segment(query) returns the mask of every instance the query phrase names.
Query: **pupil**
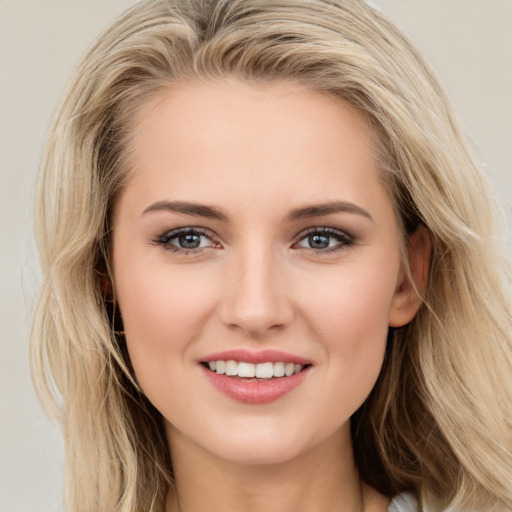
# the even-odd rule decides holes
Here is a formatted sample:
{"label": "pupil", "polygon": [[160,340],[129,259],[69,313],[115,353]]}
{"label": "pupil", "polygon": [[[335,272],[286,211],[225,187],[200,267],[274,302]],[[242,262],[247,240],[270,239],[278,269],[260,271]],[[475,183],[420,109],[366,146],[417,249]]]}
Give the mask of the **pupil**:
{"label": "pupil", "polygon": [[309,238],[309,242],[311,247],[316,249],[320,249],[327,248],[329,245],[329,236],[316,234],[314,235],[310,235]]}
{"label": "pupil", "polygon": [[183,235],[179,237],[179,243],[182,248],[193,249],[199,247],[200,243],[200,238],[198,235],[188,234],[187,235]]}

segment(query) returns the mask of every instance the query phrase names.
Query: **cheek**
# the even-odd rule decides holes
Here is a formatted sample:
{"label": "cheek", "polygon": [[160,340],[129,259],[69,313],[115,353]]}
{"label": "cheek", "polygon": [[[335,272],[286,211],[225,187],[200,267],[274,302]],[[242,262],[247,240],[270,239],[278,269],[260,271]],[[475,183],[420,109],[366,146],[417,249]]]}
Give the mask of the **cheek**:
{"label": "cheek", "polygon": [[143,388],[146,381],[157,375],[168,375],[174,365],[176,373],[180,371],[178,364],[184,357],[188,348],[200,335],[210,315],[212,299],[210,290],[200,272],[190,272],[180,269],[171,270],[169,266],[159,264],[124,262],[120,259],[116,266],[115,279],[118,284],[116,292],[131,361],[138,379]]}
{"label": "cheek", "polygon": [[374,265],[348,265],[344,268],[331,270],[323,276],[314,276],[301,280],[305,283],[302,292],[302,307],[304,316],[308,318],[317,333],[330,347],[329,353],[338,354],[344,346],[349,350],[362,350],[369,344],[373,343],[378,333],[382,334],[387,332],[389,311],[395,290],[398,271],[398,257],[395,264],[388,262],[386,266]]}
{"label": "cheek", "polygon": [[388,328],[388,315],[395,284],[394,272],[388,266],[389,272],[371,271],[371,267],[365,267],[364,271],[354,270],[340,274],[338,279],[331,279],[329,286],[325,286],[317,296],[323,299],[308,298],[308,305],[310,328],[316,338],[322,340],[322,345],[327,363],[327,377],[332,394],[328,395],[319,395],[325,397],[324,411],[329,402],[336,404],[340,415],[352,414],[364,402],[374,385],[380,371],[386,347]]}

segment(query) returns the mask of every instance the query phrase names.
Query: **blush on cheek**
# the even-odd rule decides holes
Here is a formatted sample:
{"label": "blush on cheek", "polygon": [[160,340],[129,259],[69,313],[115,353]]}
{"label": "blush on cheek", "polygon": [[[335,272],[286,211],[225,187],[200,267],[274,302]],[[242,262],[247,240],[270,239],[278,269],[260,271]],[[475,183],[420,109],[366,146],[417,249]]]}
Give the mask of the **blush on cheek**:
{"label": "blush on cheek", "polygon": [[[374,282],[367,282],[366,289],[356,287],[351,289],[345,288],[330,305],[324,303],[324,311],[331,315],[325,313],[318,319],[316,335],[327,343],[327,351],[330,355],[330,368],[332,372],[339,373],[338,379],[345,383],[340,389],[339,400],[350,400],[354,411],[361,405],[368,395],[373,387],[381,369],[387,344],[388,324],[388,307],[390,300],[389,287],[385,286],[380,287]],[[342,396],[348,392],[352,397]]]}

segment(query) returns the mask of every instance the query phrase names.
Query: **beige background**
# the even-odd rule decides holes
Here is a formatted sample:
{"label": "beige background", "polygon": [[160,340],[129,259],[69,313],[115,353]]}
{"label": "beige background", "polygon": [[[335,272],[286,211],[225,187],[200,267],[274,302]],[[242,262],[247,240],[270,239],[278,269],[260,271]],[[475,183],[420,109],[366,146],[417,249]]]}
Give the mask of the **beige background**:
{"label": "beige background", "polygon": [[[131,2],[127,0],[4,0],[0,2],[0,408],[0,512],[32,512],[60,510],[60,490],[62,451],[57,429],[49,425],[34,395],[28,371],[28,339],[30,308],[38,282],[37,259],[32,239],[31,214],[34,179],[49,118],[66,80],[77,60],[99,31]],[[378,4],[405,30],[440,74],[467,130],[473,139],[478,157],[486,166],[490,176],[508,205],[512,203],[512,0],[376,0]]]}

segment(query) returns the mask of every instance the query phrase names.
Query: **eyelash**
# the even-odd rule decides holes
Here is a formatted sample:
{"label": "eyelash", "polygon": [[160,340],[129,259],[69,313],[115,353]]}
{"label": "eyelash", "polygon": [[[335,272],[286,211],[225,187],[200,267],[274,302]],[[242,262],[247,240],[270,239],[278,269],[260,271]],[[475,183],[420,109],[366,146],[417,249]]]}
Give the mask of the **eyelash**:
{"label": "eyelash", "polygon": [[203,250],[205,248],[201,247],[189,249],[178,247],[170,243],[173,240],[183,236],[191,235],[204,237],[210,241],[214,247],[216,243],[210,235],[208,235],[206,231],[199,228],[182,228],[170,231],[165,233],[155,240],[154,241],[155,244],[160,246],[165,250],[186,255],[194,254]]}
{"label": "eyelash", "polygon": [[336,239],[336,240],[341,243],[333,247],[329,247],[324,249],[304,248],[315,253],[331,253],[340,251],[349,248],[355,244],[354,238],[344,232],[337,229],[326,227],[314,227],[306,230],[307,231],[301,233],[294,244],[295,246],[301,241],[313,235],[318,235]]}
{"label": "eyelash", "polygon": [[[204,237],[213,244],[207,247],[214,247],[218,244],[207,231],[200,228],[187,227],[174,230],[165,233],[153,241],[154,244],[174,253],[179,253],[185,255],[189,255],[201,252],[206,247],[199,247],[190,249],[179,247],[171,243],[171,241],[183,236],[191,235]],[[303,248],[318,254],[331,253],[346,249],[354,245],[355,241],[351,236],[344,232],[333,228],[325,227],[314,227],[308,229],[300,234],[297,238],[292,247],[296,247],[300,242],[313,235],[318,235],[336,239],[340,244],[322,249],[309,248],[305,247]]]}

